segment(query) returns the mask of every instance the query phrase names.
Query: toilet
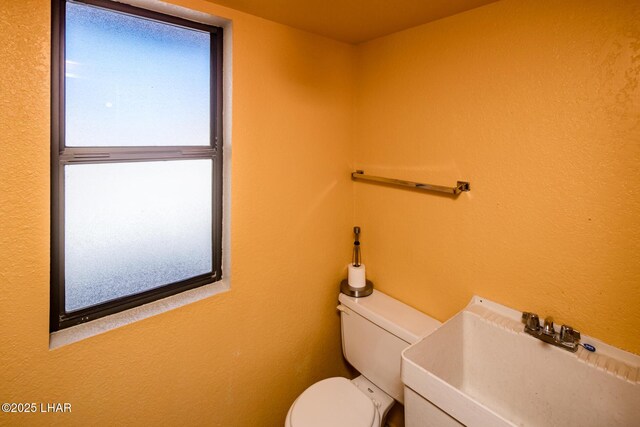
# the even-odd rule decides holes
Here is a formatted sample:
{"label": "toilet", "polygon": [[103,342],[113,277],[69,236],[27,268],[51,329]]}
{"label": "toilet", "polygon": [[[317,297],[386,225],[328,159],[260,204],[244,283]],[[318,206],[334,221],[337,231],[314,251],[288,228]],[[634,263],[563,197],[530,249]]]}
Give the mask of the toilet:
{"label": "toilet", "polygon": [[403,385],[400,378],[401,351],[440,326],[440,322],[374,289],[370,296],[357,298],[340,293],[338,307],[341,317],[342,346],[344,358],[362,374],[353,380],[337,377],[322,380],[310,386],[294,401],[286,417],[285,427],[380,427],[384,425],[386,415],[396,401],[403,403]]}

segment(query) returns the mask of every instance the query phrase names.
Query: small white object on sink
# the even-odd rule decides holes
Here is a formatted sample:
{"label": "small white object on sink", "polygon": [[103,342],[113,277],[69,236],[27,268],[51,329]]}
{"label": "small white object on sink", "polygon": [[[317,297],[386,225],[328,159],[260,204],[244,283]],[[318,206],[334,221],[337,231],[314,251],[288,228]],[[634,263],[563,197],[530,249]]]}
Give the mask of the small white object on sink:
{"label": "small white object on sink", "polygon": [[405,385],[405,421],[407,427],[460,425],[479,426],[640,426],[640,356],[626,352],[584,335],[581,341],[594,345],[597,350],[594,354],[580,347],[575,354],[547,344],[524,333],[520,312],[479,297],[474,297],[468,306],[432,333],[403,351],[402,362],[402,380]]}

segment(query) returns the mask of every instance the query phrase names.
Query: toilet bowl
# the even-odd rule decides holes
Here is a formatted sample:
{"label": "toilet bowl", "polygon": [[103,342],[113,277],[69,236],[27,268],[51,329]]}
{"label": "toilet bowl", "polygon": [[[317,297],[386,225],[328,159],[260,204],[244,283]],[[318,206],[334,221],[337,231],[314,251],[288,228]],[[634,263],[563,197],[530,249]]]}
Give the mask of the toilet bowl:
{"label": "toilet bowl", "polygon": [[340,377],[329,378],[311,385],[294,401],[288,412],[284,427],[379,427],[383,425],[387,414],[395,401],[403,402],[403,386],[400,378],[401,350],[438,328],[440,322],[376,290],[370,296],[358,298],[340,294],[338,309],[341,315],[342,346],[345,359],[363,375],[351,380]]}
{"label": "toilet bowl", "polygon": [[[287,415],[285,426],[290,427],[302,426],[307,427],[379,427],[386,414],[393,404],[394,400],[376,387],[365,378],[361,376],[351,381],[342,377],[329,378],[318,382],[306,389],[296,400],[291,407]],[[370,391],[361,389],[367,387]]]}

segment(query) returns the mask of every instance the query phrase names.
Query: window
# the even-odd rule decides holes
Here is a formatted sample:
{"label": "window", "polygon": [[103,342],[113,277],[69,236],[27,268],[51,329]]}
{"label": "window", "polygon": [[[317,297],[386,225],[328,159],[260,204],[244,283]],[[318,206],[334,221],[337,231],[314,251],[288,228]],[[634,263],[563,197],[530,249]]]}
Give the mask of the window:
{"label": "window", "polygon": [[221,111],[222,29],[106,0],[55,1],[53,5],[52,58],[52,212],[51,331],[58,330],[139,305],[221,279],[222,165]]}

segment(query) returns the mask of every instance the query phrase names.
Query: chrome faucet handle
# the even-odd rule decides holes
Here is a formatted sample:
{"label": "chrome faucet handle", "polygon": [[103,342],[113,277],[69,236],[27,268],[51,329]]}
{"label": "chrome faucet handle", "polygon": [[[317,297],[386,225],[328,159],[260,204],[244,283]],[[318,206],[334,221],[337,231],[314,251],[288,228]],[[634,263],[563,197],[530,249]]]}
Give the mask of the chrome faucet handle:
{"label": "chrome faucet handle", "polygon": [[570,326],[566,325],[562,325],[559,333],[556,333],[552,317],[545,317],[544,324],[541,328],[538,316],[534,313],[527,312],[523,312],[521,321],[525,324],[524,333],[528,334],[544,342],[571,352],[576,352],[580,346],[590,351],[595,351],[594,347],[587,344],[584,345],[580,344],[580,332],[575,330]]}
{"label": "chrome faucet handle", "polygon": [[581,337],[580,332],[567,325],[562,325],[560,330],[559,341],[565,343],[575,343],[580,341]]}
{"label": "chrome faucet handle", "polygon": [[553,319],[552,317],[546,317],[544,321],[543,331],[542,332],[546,335],[550,336],[554,336],[555,334]]}
{"label": "chrome faucet handle", "polygon": [[523,312],[522,315],[522,322],[525,323],[525,328],[534,331],[538,331],[540,328],[539,318],[537,314],[528,312]]}

